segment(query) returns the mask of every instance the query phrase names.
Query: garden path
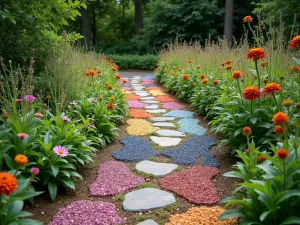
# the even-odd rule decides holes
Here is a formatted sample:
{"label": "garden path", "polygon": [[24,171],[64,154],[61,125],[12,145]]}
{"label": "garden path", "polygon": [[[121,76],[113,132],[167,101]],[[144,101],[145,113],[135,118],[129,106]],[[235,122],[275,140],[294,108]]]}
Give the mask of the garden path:
{"label": "garden path", "polygon": [[[187,110],[185,104],[180,103],[156,84],[153,75],[138,74],[127,78],[129,82],[123,86],[130,109],[130,118],[127,122],[126,131],[128,136],[119,139],[123,146],[112,152],[112,156],[115,160],[110,160],[99,164],[97,178],[89,187],[90,195],[97,199],[116,196],[120,199],[124,213],[143,215],[144,210],[146,216],[140,218],[135,222],[122,217],[113,203],[101,201],[90,201],[84,200],[76,201],[60,210],[48,225],[74,224],[97,225],[95,224],[111,225],[115,224],[148,225],[162,224],[173,225],[203,224],[207,225],[216,224],[218,215],[224,210],[219,207],[208,207],[219,203],[219,194],[213,181],[219,174],[221,164],[210,150],[212,146],[216,144],[215,138],[207,135],[207,129],[200,125],[201,121],[195,117],[194,112]],[[202,206],[190,208],[187,213],[173,215],[165,220],[160,220],[158,215],[153,217],[151,213],[147,215],[148,211],[159,210],[170,216],[168,212],[177,207],[182,198],[193,204]],[[235,220],[228,220],[217,224],[237,224]],[[156,184],[151,183],[151,178],[158,179]]]}

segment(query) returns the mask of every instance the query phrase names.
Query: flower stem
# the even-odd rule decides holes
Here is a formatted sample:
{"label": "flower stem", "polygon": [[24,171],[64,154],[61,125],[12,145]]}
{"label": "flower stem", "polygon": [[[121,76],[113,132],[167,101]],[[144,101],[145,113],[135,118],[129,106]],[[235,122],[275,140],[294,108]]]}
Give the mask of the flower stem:
{"label": "flower stem", "polygon": [[258,85],[259,91],[261,86],[260,81],[260,77],[258,68],[258,64],[257,60],[258,59],[254,60],[255,64],[256,72],[257,73]]}
{"label": "flower stem", "polygon": [[284,179],[283,183],[284,181],[283,186],[283,191],[287,190],[286,189],[286,171],[285,160],[283,160],[283,179]]}
{"label": "flower stem", "polygon": [[242,99],[242,94],[239,81],[237,78],[238,87],[240,94],[241,98],[241,102],[243,106],[243,99],[242,101],[243,97]]}
{"label": "flower stem", "polygon": [[250,110],[252,116],[253,114],[253,100],[251,100],[251,109]]}
{"label": "flower stem", "polygon": [[272,95],[276,104],[278,112],[280,112],[280,108],[278,103],[276,99],[275,93],[273,91]]}

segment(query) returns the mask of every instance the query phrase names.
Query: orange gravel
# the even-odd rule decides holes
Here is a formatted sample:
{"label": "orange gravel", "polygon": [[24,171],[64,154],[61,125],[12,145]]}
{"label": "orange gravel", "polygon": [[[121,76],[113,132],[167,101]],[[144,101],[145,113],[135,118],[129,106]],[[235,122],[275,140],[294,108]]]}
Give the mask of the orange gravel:
{"label": "orange gravel", "polygon": [[236,218],[232,218],[224,220],[219,220],[218,217],[226,210],[218,206],[214,206],[216,207],[194,207],[190,209],[185,213],[181,214],[172,215],[169,220],[169,223],[164,224],[166,225],[238,225],[238,221]]}
{"label": "orange gravel", "polygon": [[146,90],[163,90],[159,87],[155,86],[151,87],[147,87]]}
{"label": "orange gravel", "polygon": [[144,110],[145,109],[138,109],[132,108],[134,109],[130,109],[130,116],[134,118],[151,118],[154,116],[152,115]]}
{"label": "orange gravel", "polygon": [[126,99],[127,101],[132,100],[137,100],[141,98],[140,96],[133,94],[126,94]]}
{"label": "orange gravel", "polygon": [[171,97],[167,95],[162,95],[155,98],[155,100],[157,100],[163,103],[173,102],[177,101]]}
{"label": "orange gravel", "polygon": [[160,90],[150,90],[149,93],[154,96],[164,95],[168,95],[167,94]]}

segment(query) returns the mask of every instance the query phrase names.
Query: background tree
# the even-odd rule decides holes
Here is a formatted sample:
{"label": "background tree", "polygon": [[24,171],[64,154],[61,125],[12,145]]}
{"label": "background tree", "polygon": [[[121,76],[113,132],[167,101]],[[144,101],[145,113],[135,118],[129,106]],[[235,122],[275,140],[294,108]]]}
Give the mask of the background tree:
{"label": "background tree", "polygon": [[227,40],[229,45],[231,46],[232,45],[233,37],[233,16],[234,0],[226,0],[225,7],[225,11],[224,28],[224,35]]}
{"label": "background tree", "polygon": [[135,31],[138,36],[140,33],[140,31],[143,26],[142,8],[142,0],[135,0]]}

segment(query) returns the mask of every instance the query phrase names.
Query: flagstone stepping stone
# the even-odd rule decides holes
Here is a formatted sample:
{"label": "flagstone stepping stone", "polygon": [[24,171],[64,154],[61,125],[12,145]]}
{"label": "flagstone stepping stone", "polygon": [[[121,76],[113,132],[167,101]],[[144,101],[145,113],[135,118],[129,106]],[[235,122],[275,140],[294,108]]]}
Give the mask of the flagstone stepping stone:
{"label": "flagstone stepping stone", "polygon": [[129,83],[125,83],[121,85],[124,87],[130,87],[130,84]]}
{"label": "flagstone stepping stone", "polygon": [[137,224],[138,225],[160,225],[153,220],[149,219],[147,220],[146,220]]}
{"label": "flagstone stepping stone", "polygon": [[130,108],[143,108],[148,105],[148,104],[140,102],[141,101],[135,100],[132,100],[128,101],[128,104]]}
{"label": "flagstone stepping stone", "polygon": [[148,93],[148,91],[142,90],[136,90],[132,92],[136,93]]}
{"label": "flagstone stepping stone", "polygon": [[143,97],[149,96],[151,94],[147,93],[136,93],[136,95]]}
{"label": "flagstone stepping stone", "polygon": [[79,224],[90,225],[101,224],[110,225],[121,224],[125,224],[126,220],[123,219],[117,215],[117,209],[115,205],[111,203],[107,202],[103,202],[97,201],[93,202],[86,200],[80,200],[72,203],[66,207],[60,208],[58,212],[51,221],[48,225],[60,225],[65,224],[63,225]]}
{"label": "flagstone stepping stone", "polygon": [[164,147],[175,146],[179,144],[181,140],[180,138],[163,137],[151,136],[150,138],[152,141],[160,146]]}
{"label": "flagstone stepping stone", "polygon": [[126,194],[125,196],[125,200],[123,202],[123,207],[125,211],[135,212],[140,211],[148,211],[158,209],[175,203],[176,201],[174,195],[168,192],[164,191],[154,188],[143,188]]}
{"label": "flagstone stepping stone", "polygon": [[138,83],[138,84],[131,83],[133,84],[129,84],[133,87],[146,87],[142,85]]}
{"label": "flagstone stepping stone", "polygon": [[157,122],[171,121],[175,120],[175,117],[152,117],[154,118],[150,118],[150,120]]}
{"label": "flagstone stepping stone", "polygon": [[151,104],[153,105],[147,105],[146,104],[145,109],[158,109],[159,107],[159,105],[155,104]]}
{"label": "flagstone stepping stone", "polygon": [[170,102],[166,103],[162,103],[162,108],[174,110],[179,110],[185,108],[185,106],[181,104],[179,104],[175,102]]}
{"label": "flagstone stepping stone", "polygon": [[167,111],[164,109],[156,109],[150,110],[152,109],[148,110],[145,110],[148,112],[153,114],[164,113]]}
{"label": "flagstone stepping stone", "polygon": [[215,185],[211,181],[211,179],[219,174],[219,169],[213,167],[209,167],[197,166],[192,168],[177,172],[160,179],[159,182],[160,187],[171,191],[195,204],[205,204],[209,205],[219,203],[219,197]]}
{"label": "flagstone stepping stone", "polygon": [[183,137],[185,136],[185,134],[179,131],[173,130],[161,129],[163,130],[160,130],[156,131],[157,134],[161,136],[168,136],[166,137],[170,136]]}
{"label": "flagstone stepping stone", "polygon": [[185,110],[173,110],[163,115],[164,116],[168,116],[180,118],[184,118],[193,117],[194,113],[194,112],[189,111]]}
{"label": "flagstone stepping stone", "polygon": [[141,98],[141,97],[134,94],[126,94],[125,97],[127,101],[132,100],[137,100]]}
{"label": "flagstone stepping stone", "polygon": [[139,79],[143,79],[142,78],[141,76],[133,76],[133,78]]}
{"label": "flagstone stepping stone", "polygon": [[146,81],[142,81],[141,84],[152,84],[156,82],[153,80],[148,80]]}
{"label": "flagstone stepping stone", "polygon": [[132,92],[131,91],[127,91],[126,89],[125,94],[132,94]]}
{"label": "flagstone stepping stone", "polygon": [[148,87],[155,87],[159,86],[155,83],[151,84],[146,84],[143,86]]}
{"label": "flagstone stepping stone", "polygon": [[150,118],[154,116],[152,115],[144,110],[145,109],[137,109],[133,108],[131,109],[130,110],[130,116],[134,118]]}
{"label": "flagstone stepping stone", "polygon": [[173,98],[167,95],[160,95],[162,96],[158,96],[154,99],[164,103],[172,102],[176,102],[177,101]]}
{"label": "flagstone stepping stone", "polygon": [[135,86],[131,89],[138,91],[141,91],[145,89],[145,87],[139,86]]}
{"label": "flagstone stepping stone", "polygon": [[143,76],[143,80],[154,80],[155,79],[155,75],[145,75],[147,76]]}
{"label": "flagstone stepping stone", "polygon": [[149,93],[154,96],[164,95],[168,95],[167,94],[160,90],[149,90]]}
{"label": "flagstone stepping stone", "polygon": [[156,127],[153,127],[149,121],[142,119],[130,119],[126,121],[128,125],[126,128],[126,130],[129,135],[136,136],[145,136],[154,132],[160,128]]}
{"label": "flagstone stepping stone", "polygon": [[122,90],[126,90],[129,91],[133,88],[129,87],[123,87]]}
{"label": "flagstone stepping stone", "polygon": [[175,127],[174,123],[166,122],[157,122],[152,124],[153,126],[162,127]]}
{"label": "flagstone stepping stone", "polygon": [[219,220],[219,216],[226,210],[219,206],[209,207],[204,206],[200,207],[193,207],[189,209],[186,213],[171,215],[169,222],[164,225],[238,225],[239,223],[237,218],[230,218],[222,220]]}
{"label": "flagstone stepping stone", "polygon": [[[171,158],[172,161],[177,163],[180,164],[196,164],[199,157],[203,157],[204,161],[202,165],[214,167],[220,167],[220,164],[214,156],[209,150],[212,146],[216,144],[216,140],[214,138],[207,136],[194,136],[180,146],[176,148],[167,149],[162,151],[161,153],[166,156]],[[164,130],[158,130],[160,131],[156,131],[156,132],[160,132]]]}
{"label": "flagstone stepping stone", "polygon": [[141,100],[152,100],[156,97],[142,97]]}
{"label": "flagstone stepping stone", "polygon": [[142,138],[134,136],[128,136],[126,137],[121,139],[120,141],[124,146],[122,147],[118,150],[113,152],[112,155],[116,160],[128,162],[135,162],[143,160],[148,158],[157,156],[158,154],[157,152],[152,149],[152,146],[150,142]]}
{"label": "flagstone stepping stone", "polygon": [[160,87],[156,86],[149,86],[145,89],[148,90],[162,90]]}
{"label": "flagstone stepping stone", "polygon": [[146,101],[141,101],[145,103],[152,104],[159,103],[159,101],[153,100],[144,100]]}
{"label": "flagstone stepping stone", "polygon": [[92,196],[97,196],[95,197],[101,196],[101,197],[105,196],[109,196],[121,193],[129,190],[139,185],[140,184],[145,182],[143,177],[137,176],[130,171],[128,167],[124,163],[115,161],[107,161],[109,162],[101,163],[99,167],[96,181],[90,185],[89,189]]}
{"label": "flagstone stepping stone", "polygon": [[137,164],[136,165],[136,169],[139,171],[146,173],[151,174],[155,176],[164,176],[169,174],[178,167],[176,164],[166,163],[160,163],[147,160],[143,160],[145,161],[142,161]]}
{"label": "flagstone stepping stone", "polygon": [[197,119],[189,118],[185,118],[178,121],[179,127],[179,131],[181,131],[185,133],[199,135],[204,135],[206,133],[206,129],[200,125],[199,126],[200,121]]}

